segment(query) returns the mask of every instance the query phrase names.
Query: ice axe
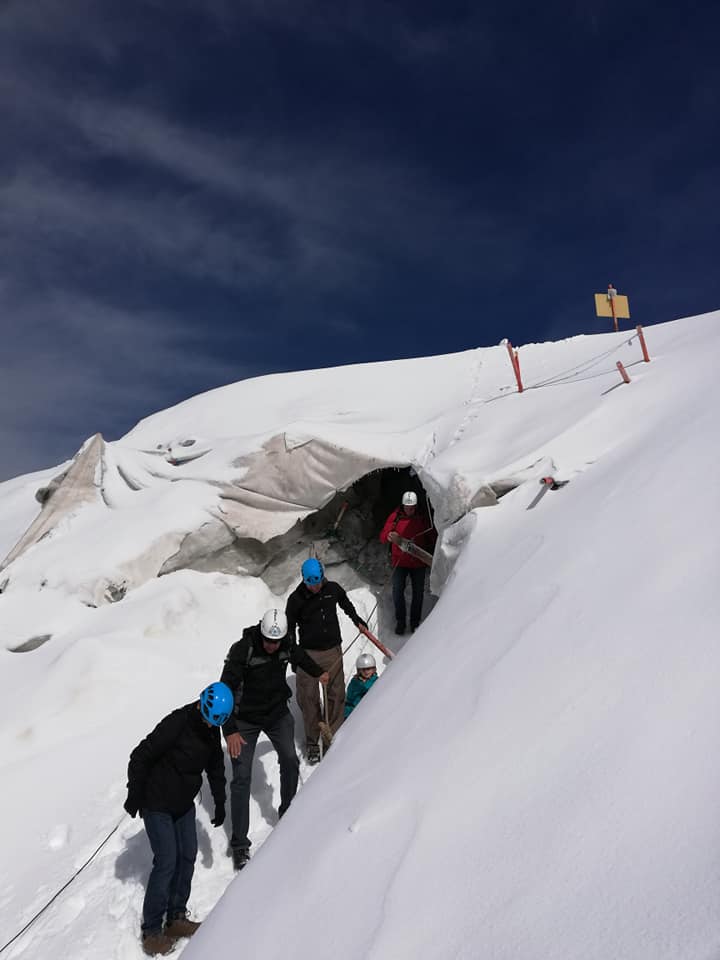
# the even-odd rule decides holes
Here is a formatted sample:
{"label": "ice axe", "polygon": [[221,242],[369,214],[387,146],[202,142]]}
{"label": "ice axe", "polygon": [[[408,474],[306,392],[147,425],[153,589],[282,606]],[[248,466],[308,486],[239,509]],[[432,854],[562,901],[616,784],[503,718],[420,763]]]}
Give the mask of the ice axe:
{"label": "ice axe", "polygon": [[333,736],[328,720],[328,711],[327,692],[321,684],[321,699],[323,719],[319,724],[320,737],[319,746],[321,760],[332,742]]}
{"label": "ice axe", "polygon": [[395,654],[367,629],[359,631],[364,634],[384,655],[390,659],[394,659]]}
{"label": "ice axe", "polygon": [[336,519],[326,536],[329,537],[339,537],[339,532],[338,532],[340,524],[349,506],[349,503],[346,499],[342,504]]}

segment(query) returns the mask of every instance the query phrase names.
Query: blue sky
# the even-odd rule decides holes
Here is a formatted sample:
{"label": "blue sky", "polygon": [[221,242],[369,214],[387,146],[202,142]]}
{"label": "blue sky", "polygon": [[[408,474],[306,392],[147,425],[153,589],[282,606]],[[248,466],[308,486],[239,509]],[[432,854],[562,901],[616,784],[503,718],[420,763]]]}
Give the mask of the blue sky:
{"label": "blue sky", "polygon": [[716,3],[596,2],[519,3],[329,2],[298,0],[5,0],[0,9],[0,337],[0,479],[62,461],[96,430],[115,439],[145,415],[223,383],[268,372],[455,351],[509,339],[521,343],[607,329],[594,315],[592,294],[612,282],[632,299],[633,321],[650,323],[720,308],[720,65],[720,7]]}

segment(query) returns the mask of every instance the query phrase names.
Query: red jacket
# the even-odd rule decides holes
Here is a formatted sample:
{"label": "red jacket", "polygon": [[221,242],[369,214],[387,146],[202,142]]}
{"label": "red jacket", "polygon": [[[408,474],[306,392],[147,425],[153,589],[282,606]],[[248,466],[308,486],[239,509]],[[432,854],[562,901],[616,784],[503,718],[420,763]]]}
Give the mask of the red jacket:
{"label": "red jacket", "polygon": [[[430,551],[435,541],[435,532],[427,516],[416,512],[413,516],[407,516],[401,506],[392,512],[387,519],[380,535],[380,542],[387,543],[389,534],[394,530],[400,536],[412,541],[425,550]],[[423,561],[401,550],[396,544],[391,544],[391,561],[393,567],[415,568],[427,566]]]}

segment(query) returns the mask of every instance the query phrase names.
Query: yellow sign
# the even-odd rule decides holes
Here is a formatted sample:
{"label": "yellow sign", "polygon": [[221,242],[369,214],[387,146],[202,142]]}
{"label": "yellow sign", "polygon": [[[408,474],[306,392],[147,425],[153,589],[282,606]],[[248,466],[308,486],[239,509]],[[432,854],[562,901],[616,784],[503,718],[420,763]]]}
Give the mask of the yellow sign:
{"label": "yellow sign", "polygon": [[[606,293],[595,293],[595,297],[596,313],[598,317],[613,317],[613,310],[611,304],[611,300]],[[612,298],[612,302],[614,306],[614,314],[615,318],[624,319],[630,319],[629,305],[627,296],[615,294]]]}

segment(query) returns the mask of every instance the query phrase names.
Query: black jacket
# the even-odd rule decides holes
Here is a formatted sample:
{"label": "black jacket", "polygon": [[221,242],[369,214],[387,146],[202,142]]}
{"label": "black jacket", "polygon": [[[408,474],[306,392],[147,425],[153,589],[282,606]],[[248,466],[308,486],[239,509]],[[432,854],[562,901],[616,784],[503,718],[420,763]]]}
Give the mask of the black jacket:
{"label": "black jacket", "polygon": [[341,644],[341,635],[336,606],[340,606],[356,627],[368,625],[358,615],[356,610],[345,591],[338,583],[324,580],[320,592],[312,593],[302,581],[289,597],[286,606],[289,634],[294,636],[297,627],[298,633],[298,642],[301,648],[308,650],[327,650]]}
{"label": "black jacket", "polygon": [[206,726],[196,702],[175,710],[164,718],[155,728],[131,753],[128,769],[128,800],[130,805],[136,808],[168,813],[177,818],[187,813],[202,785],[202,771],[206,772],[216,807],[225,807],[225,784],[224,761],[219,728]]}
{"label": "black jacket", "polygon": [[245,629],[241,639],[231,646],[227,656],[221,678],[232,690],[235,698],[235,710],[222,729],[226,736],[237,731],[236,719],[263,726],[271,724],[283,714],[292,693],[286,681],[287,666],[301,667],[312,676],[319,677],[324,671],[288,635],[281,643],[277,651],[269,655],[264,649],[263,637],[258,624]]}

